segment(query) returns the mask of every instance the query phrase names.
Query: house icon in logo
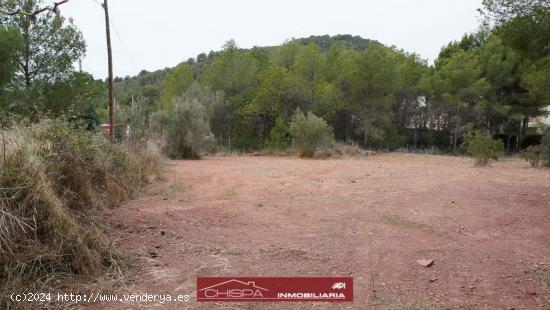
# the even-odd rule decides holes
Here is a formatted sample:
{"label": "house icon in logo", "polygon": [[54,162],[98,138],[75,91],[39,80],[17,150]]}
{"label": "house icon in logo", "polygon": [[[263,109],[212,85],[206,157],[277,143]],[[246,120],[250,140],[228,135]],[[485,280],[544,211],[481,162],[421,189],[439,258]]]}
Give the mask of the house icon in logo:
{"label": "house icon in logo", "polygon": [[251,281],[241,281],[236,279],[230,279],[198,290],[198,300],[234,300],[245,299],[249,300],[256,299],[260,299],[264,298],[263,293],[270,291],[263,287],[257,286],[255,282]]}
{"label": "house icon in logo", "polygon": [[215,288],[219,290],[222,289],[256,289],[264,291],[270,291],[267,289],[262,287],[256,286],[255,282],[251,281],[249,282],[245,282],[234,279],[226,281],[204,288],[203,288],[198,291],[202,291]]}

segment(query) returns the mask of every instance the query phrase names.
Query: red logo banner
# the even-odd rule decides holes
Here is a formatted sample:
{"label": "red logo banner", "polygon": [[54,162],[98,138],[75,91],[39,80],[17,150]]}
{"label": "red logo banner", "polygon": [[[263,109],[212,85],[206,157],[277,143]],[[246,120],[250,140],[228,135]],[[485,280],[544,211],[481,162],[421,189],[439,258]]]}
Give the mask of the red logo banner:
{"label": "red logo banner", "polygon": [[349,277],[197,277],[197,301],[284,301],[313,301],[336,302],[349,302],[353,301],[353,278]]}

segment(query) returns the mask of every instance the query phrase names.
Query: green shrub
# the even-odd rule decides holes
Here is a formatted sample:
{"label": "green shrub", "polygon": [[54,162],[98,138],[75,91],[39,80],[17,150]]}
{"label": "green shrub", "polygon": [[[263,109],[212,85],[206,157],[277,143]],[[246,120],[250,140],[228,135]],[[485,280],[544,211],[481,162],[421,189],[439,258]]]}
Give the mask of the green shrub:
{"label": "green shrub", "polygon": [[534,146],[529,146],[529,147],[522,151],[521,156],[523,158],[530,163],[531,166],[535,168],[540,167],[541,163],[543,163],[544,159],[543,158],[543,151],[542,145],[532,145]]}
{"label": "green shrub", "polygon": [[520,154],[525,160],[529,162],[531,166],[536,168],[544,166],[546,167],[550,167],[550,129],[547,129],[543,134],[540,145],[530,146]]}
{"label": "green shrub", "polygon": [[306,157],[312,157],[318,148],[328,146],[333,143],[333,135],[332,130],[328,124],[323,119],[316,116],[311,112],[308,112],[307,116],[298,109],[293,117],[289,129],[290,133],[295,140],[295,146],[300,152],[301,156]]}
{"label": "green shrub", "polygon": [[541,142],[543,157],[546,162],[545,164],[550,167],[550,127],[547,127],[542,137]]}
{"label": "green shrub", "polygon": [[383,144],[383,146],[389,150],[390,151],[394,151],[397,149],[406,145],[407,138],[406,137],[401,135],[396,132],[391,132],[386,135],[386,138]]}
{"label": "green shrub", "polygon": [[266,144],[269,149],[276,150],[284,150],[288,147],[289,141],[289,129],[284,119],[282,117],[277,118],[274,126],[271,131],[268,139]]}
{"label": "green shrub", "polygon": [[174,109],[167,118],[167,122],[165,134],[166,145],[164,149],[167,155],[173,159],[196,159],[200,158],[200,152],[208,145],[208,141],[211,137],[211,132],[207,112],[204,106],[196,100],[191,101],[176,99],[174,105]]}
{"label": "green shrub", "polygon": [[473,132],[465,135],[463,146],[466,150],[469,155],[475,158],[477,166],[487,166],[491,160],[497,160],[504,150],[504,146],[501,140],[495,140],[490,137],[479,132]]}
{"label": "green shrub", "polygon": [[164,129],[167,127],[169,119],[169,113],[166,111],[154,111],[150,116],[150,126],[152,131],[156,133],[158,133],[162,135],[164,133]]}
{"label": "green shrub", "polygon": [[119,121],[129,127],[129,131],[126,140],[131,146],[144,147],[150,139],[151,135],[151,128],[150,124],[151,120],[152,108],[153,108],[148,99],[142,96],[140,96],[133,100],[131,106],[122,106],[118,114]]}

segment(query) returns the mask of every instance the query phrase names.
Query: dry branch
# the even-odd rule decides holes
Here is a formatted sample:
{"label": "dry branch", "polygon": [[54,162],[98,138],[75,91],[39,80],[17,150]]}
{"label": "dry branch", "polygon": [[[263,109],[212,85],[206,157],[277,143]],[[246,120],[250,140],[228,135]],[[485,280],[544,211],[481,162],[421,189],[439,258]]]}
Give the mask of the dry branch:
{"label": "dry branch", "polygon": [[57,12],[59,6],[65,3],[69,2],[69,0],[64,0],[60,1],[54,2],[52,6],[47,6],[39,9],[32,12],[28,12],[24,11],[21,9],[19,9],[15,11],[5,11],[0,9],[0,13],[6,15],[14,16],[15,15],[25,15],[31,17],[33,17],[43,12],[48,11]]}

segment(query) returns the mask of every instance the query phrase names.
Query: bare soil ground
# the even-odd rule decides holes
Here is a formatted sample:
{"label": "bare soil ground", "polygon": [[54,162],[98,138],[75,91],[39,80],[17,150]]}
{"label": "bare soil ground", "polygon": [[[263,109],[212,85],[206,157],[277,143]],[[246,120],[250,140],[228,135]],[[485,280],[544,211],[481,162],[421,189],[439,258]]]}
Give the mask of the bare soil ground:
{"label": "bare soil ground", "polygon": [[[193,309],[441,309],[550,309],[550,170],[534,170],[520,159],[505,159],[488,168],[475,168],[469,158],[402,154],[385,154],[358,159],[310,160],[294,158],[236,156],[207,158],[199,161],[169,161],[166,178],[147,195],[120,208],[105,212],[104,217],[114,224],[111,233],[118,247],[134,254],[136,266],[122,291],[140,293],[191,294],[191,302],[178,306]],[[196,276],[310,276],[354,276],[354,303],[196,303],[195,298]],[[159,304],[95,305],[95,307],[144,308],[167,307]],[[427,269],[417,263],[418,259],[434,259],[434,264]]]}

